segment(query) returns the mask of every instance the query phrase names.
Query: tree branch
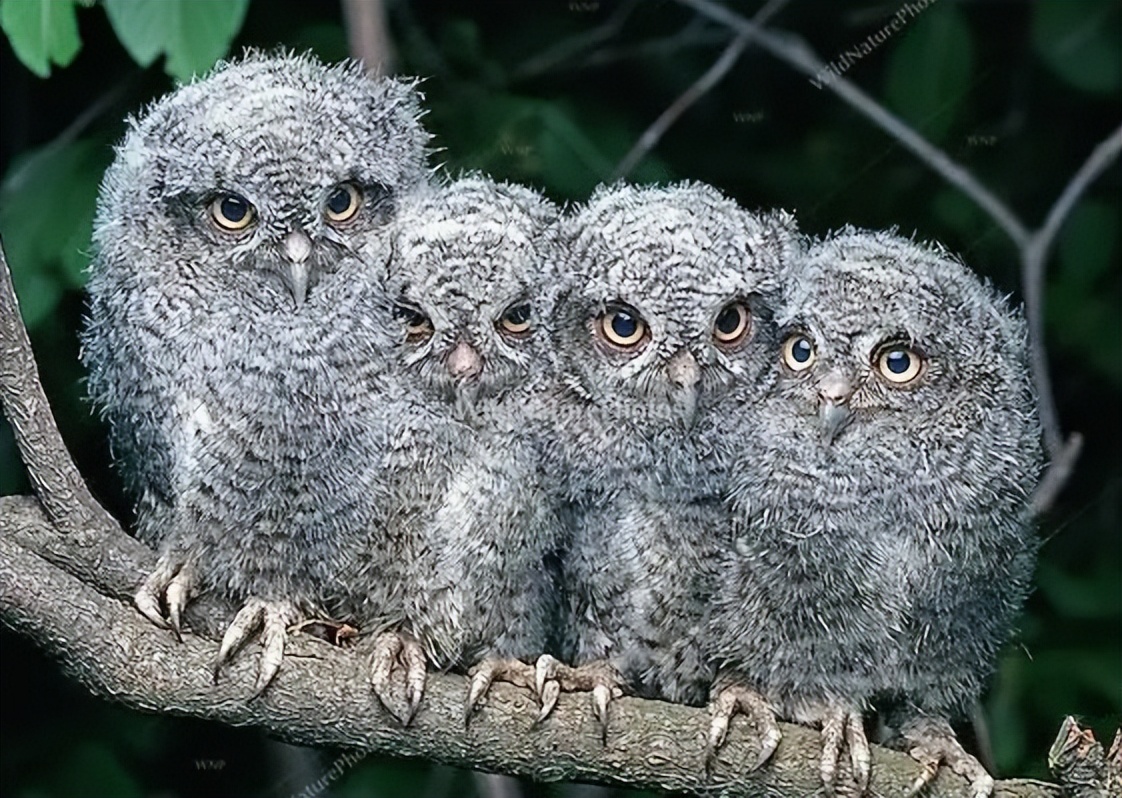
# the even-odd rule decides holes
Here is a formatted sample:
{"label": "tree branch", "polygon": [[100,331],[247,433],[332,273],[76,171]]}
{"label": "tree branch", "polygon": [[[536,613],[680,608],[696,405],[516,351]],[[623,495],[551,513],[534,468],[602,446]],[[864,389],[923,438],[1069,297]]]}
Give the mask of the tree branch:
{"label": "tree branch", "polygon": [[[736,63],[749,42],[749,37],[741,31],[725,49],[714,64],[669,106],[644,132],[637,142],[619,163],[612,177],[612,181],[625,178],[656,145],[680,116],[716,85]],[[753,25],[762,26],[791,0],[770,0],[752,19]]]}
{"label": "tree branch", "polygon": [[395,55],[390,35],[384,6],[381,0],[341,0],[349,52],[352,57],[362,62],[369,73],[377,75],[391,74],[394,67]]}
{"label": "tree branch", "polygon": [[[101,543],[110,554],[108,568],[101,552],[55,530],[31,497],[0,498],[0,620],[25,635],[62,662],[65,672],[92,692],[142,711],[208,719],[239,726],[253,725],[290,742],[431,760],[456,766],[548,781],[588,781],[681,792],[785,796],[813,794],[820,787],[817,769],[821,740],[815,731],[783,723],[784,738],[772,762],[754,773],[746,770],[757,754],[750,734],[737,721],[709,777],[705,773],[704,754],[710,716],[702,709],[626,697],[613,703],[607,745],[601,745],[595,718],[583,697],[563,694],[553,716],[535,729],[536,703],[530,691],[499,684],[466,730],[460,720],[467,684],[462,676],[431,673],[423,704],[412,726],[403,729],[380,705],[368,688],[368,661],[363,650],[340,649],[301,634],[290,638],[284,667],[264,697],[249,701],[254,675],[254,656],[242,654],[216,686],[210,674],[217,645],[188,632],[181,643],[144,620],[126,600],[152,560],[150,551],[133,560],[129,552],[141,547],[121,532],[101,534]],[[919,774],[919,766],[905,754],[874,746],[872,794],[903,795]],[[1060,794],[1057,786],[1013,779],[999,783],[997,795],[1024,798],[1052,798]],[[968,796],[968,783],[949,772],[942,772],[926,796]],[[98,573],[97,587],[58,565],[88,574]]]}
{"label": "tree branch", "polygon": [[59,433],[41,384],[26,329],[23,325],[2,242],[0,240],[0,407],[11,425],[32,485],[51,519],[61,530],[68,531],[116,527],[116,523],[91,494],[76,467]]}

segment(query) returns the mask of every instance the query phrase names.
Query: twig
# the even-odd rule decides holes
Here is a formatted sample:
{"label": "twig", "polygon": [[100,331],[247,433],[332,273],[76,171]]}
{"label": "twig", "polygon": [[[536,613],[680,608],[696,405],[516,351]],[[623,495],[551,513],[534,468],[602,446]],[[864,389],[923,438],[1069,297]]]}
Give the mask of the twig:
{"label": "twig", "polygon": [[[749,42],[749,37],[741,32],[726,48],[714,64],[684,92],[646,129],[637,142],[618,164],[612,176],[612,181],[625,178],[635,167],[657,144],[679,117],[717,84],[735,64]],[[752,24],[761,25],[781,10],[790,0],[771,0],[753,17]]]}
{"label": "twig", "polygon": [[393,70],[395,55],[389,32],[384,6],[382,0],[341,0],[349,52],[352,57],[362,62],[369,73],[378,75],[391,74]]}
{"label": "twig", "polygon": [[[1031,366],[1046,447],[1053,462],[1042,478],[1033,507],[1046,509],[1051,506],[1070,475],[1083,441],[1076,435],[1064,442],[1053,395],[1044,340],[1044,274],[1048,255],[1057,233],[1081,194],[1118,156],[1122,148],[1122,127],[1116,130],[1098,145],[1058,198],[1041,228],[1032,233],[1009,208],[966,169],[842,76],[832,74],[820,84],[832,91],[877,125],[941,176],[976,202],[1010,238],[1018,249],[1022,263],[1022,288],[1030,334]],[[823,74],[826,65],[802,39],[788,33],[764,30],[756,23],[709,0],[677,0],[682,4],[729,27],[810,78]]]}
{"label": "twig", "polygon": [[[241,654],[219,685],[211,682],[216,643],[187,632],[182,643],[146,621],[127,603],[107,596],[36,554],[44,544],[56,552],[72,545],[74,537],[55,532],[33,501],[25,497],[0,498],[0,619],[60,660],[67,673],[95,694],[143,711],[202,718],[237,726],[255,726],[292,743],[432,760],[455,766],[550,781],[587,781],[679,792],[779,796],[808,795],[820,790],[818,767],[822,741],[817,731],[782,723],[783,743],[768,765],[752,772],[758,750],[750,724],[735,723],[709,777],[703,764],[710,715],[704,709],[627,697],[614,701],[607,744],[602,744],[597,723],[585,697],[563,694],[551,719],[535,727],[536,703],[529,690],[498,684],[467,730],[460,721],[467,684],[463,676],[430,673],[424,701],[412,726],[403,729],[368,690],[368,660],[363,651],[337,648],[305,635],[295,635],[287,643],[285,665],[263,697],[249,701],[256,662],[252,652]],[[919,774],[920,766],[905,754],[874,745],[871,794],[903,796]],[[1012,780],[999,782],[998,795],[1025,798],[1056,798],[1057,786]],[[967,782],[944,771],[925,795],[931,798],[967,795]],[[69,561],[98,557],[95,550],[73,547]],[[111,588],[117,595],[133,588],[131,576]],[[138,561],[119,574],[142,573],[145,565]],[[136,544],[119,531],[108,536]]]}
{"label": "twig", "polygon": [[626,0],[601,24],[589,30],[563,40],[511,70],[509,80],[512,83],[538,76],[569,60],[582,51],[608,40],[615,36],[622,28],[628,18],[638,6],[638,0]]}
{"label": "twig", "polygon": [[23,324],[2,242],[0,240],[0,404],[11,426],[32,486],[53,522],[63,531],[76,532],[92,528],[116,528],[116,523],[90,493],[63,442],[41,384],[26,329]]}

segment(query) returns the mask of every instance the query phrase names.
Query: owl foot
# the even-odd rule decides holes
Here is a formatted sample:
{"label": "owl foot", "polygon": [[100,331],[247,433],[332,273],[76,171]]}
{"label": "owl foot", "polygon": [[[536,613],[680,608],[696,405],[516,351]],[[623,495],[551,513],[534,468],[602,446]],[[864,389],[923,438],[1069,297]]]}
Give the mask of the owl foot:
{"label": "owl foot", "polygon": [[936,776],[941,765],[945,764],[955,773],[970,781],[972,798],[988,798],[994,790],[994,780],[979,761],[962,748],[949,724],[942,719],[922,718],[907,723],[900,732],[900,737],[909,755],[921,764],[922,772],[912,786],[909,796],[914,796],[924,789]]}
{"label": "owl foot", "polygon": [[536,723],[542,722],[553,710],[561,692],[590,692],[594,711],[600,724],[602,742],[606,742],[608,722],[608,709],[610,701],[623,695],[622,680],[617,670],[605,660],[591,662],[575,668],[564,664],[547,654],[542,656],[536,661],[534,686],[542,705]]}
{"label": "owl foot", "polygon": [[871,761],[871,753],[864,730],[862,714],[848,707],[835,705],[826,709],[822,721],[823,746],[820,762],[820,774],[827,796],[834,796],[837,783],[837,770],[843,744],[848,747],[852,772],[859,795],[865,795],[869,784]]}
{"label": "owl foot", "polygon": [[774,753],[782,737],[773,709],[763,696],[747,686],[734,684],[721,690],[710,704],[711,722],[706,754],[706,771],[711,770],[718,751],[725,742],[731,718],[738,713],[748,716],[760,732],[760,751],[752,770],[761,767]]}
{"label": "owl foot", "polygon": [[534,689],[535,681],[535,667],[516,659],[506,659],[490,657],[484,659],[469,671],[470,683],[469,691],[464,709],[464,723],[467,727],[474,712],[480,708],[486,695],[494,681],[502,681],[529,689]]}
{"label": "owl foot", "polygon": [[238,612],[223,637],[214,667],[214,683],[218,682],[221,670],[249,639],[259,634],[263,649],[253,693],[254,698],[261,695],[276,675],[282,663],[288,626],[301,619],[302,613],[293,603],[285,601],[273,601],[250,597]]}
{"label": "owl foot", "polygon": [[160,628],[171,630],[182,643],[181,620],[183,611],[194,594],[197,582],[195,570],[190,564],[174,563],[165,555],[160,558],[155,569],[147,578],[134,596],[134,604],[144,616]]}
{"label": "owl foot", "polygon": [[[413,637],[397,632],[384,632],[375,639],[371,670],[371,687],[384,707],[405,726],[410,724],[420,704],[424,691],[426,676],[426,660],[421,644]],[[404,710],[395,709],[392,693],[392,675],[399,668],[404,668],[404,692],[405,706]]]}

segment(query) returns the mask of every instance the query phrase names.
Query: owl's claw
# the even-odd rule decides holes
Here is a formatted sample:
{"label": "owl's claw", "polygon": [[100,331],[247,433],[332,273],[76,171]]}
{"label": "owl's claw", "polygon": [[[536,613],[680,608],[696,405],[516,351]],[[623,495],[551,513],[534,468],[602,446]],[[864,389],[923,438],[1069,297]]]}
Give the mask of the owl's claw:
{"label": "owl's claw", "polygon": [[593,709],[600,725],[602,742],[606,743],[608,723],[608,713],[610,701],[623,695],[622,681],[616,669],[605,661],[590,662],[575,668],[562,663],[550,655],[543,655],[536,661],[534,684],[542,705],[536,723],[540,723],[551,713],[561,692],[590,692]]}
{"label": "owl's claw", "polygon": [[300,619],[301,613],[291,602],[271,601],[251,597],[238,612],[223,637],[214,667],[214,683],[218,682],[221,670],[245,643],[259,632],[263,649],[253,693],[254,698],[261,695],[277,674],[282,663],[288,626]]}
{"label": "owl's claw", "polygon": [[861,712],[842,706],[834,706],[827,709],[822,720],[822,731],[823,745],[820,763],[820,774],[827,796],[833,796],[836,791],[838,762],[843,744],[849,749],[852,772],[859,795],[865,795],[869,783],[871,763],[871,752],[864,730]]}
{"label": "owl's claw", "polygon": [[134,596],[134,604],[145,617],[160,628],[171,630],[182,643],[182,613],[193,595],[196,584],[195,570],[190,564],[175,564],[165,556],[160,558],[155,569],[147,578]]}
{"label": "owl's claw", "polygon": [[739,713],[748,716],[760,731],[760,752],[751,770],[757,769],[769,760],[774,753],[782,737],[773,709],[761,695],[751,688],[741,685],[732,685],[721,690],[710,704],[711,722],[706,754],[706,770],[710,770],[715,762],[718,750],[724,744],[732,717]]}
{"label": "owl's claw", "polygon": [[909,797],[918,794],[935,778],[941,765],[946,764],[954,773],[970,781],[972,798],[990,798],[994,788],[994,780],[979,761],[962,748],[949,724],[944,720],[932,718],[922,718],[909,723],[900,731],[900,736],[906,747],[907,753],[921,765],[921,774],[912,785]]}
{"label": "owl's claw", "polygon": [[495,680],[504,681],[517,686],[532,689],[536,683],[536,673],[535,668],[519,660],[511,658],[507,659],[491,657],[484,659],[468,672],[471,680],[468,694],[464,709],[464,723],[467,727],[474,712],[480,708],[486,695]]}
{"label": "owl's claw", "polygon": [[[396,632],[384,632],[375,639],[370,678],[372,688],[382,705],[404,725],[409,725],[414,717],[423,697],[426,677],[426,664],[424,652],[419,642],[410,636]],[[392,692],[392,676],[399,666],[404,669],[404,690],[405,706],[404,711],[395,710]]]}

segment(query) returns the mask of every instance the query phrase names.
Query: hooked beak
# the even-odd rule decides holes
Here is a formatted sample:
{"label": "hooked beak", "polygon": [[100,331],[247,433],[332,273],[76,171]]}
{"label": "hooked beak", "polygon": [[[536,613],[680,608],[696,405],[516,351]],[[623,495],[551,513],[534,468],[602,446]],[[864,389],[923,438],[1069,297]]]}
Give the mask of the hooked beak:
{"label": "hooked beak", "polygon": [[827,445],[831,445],[852,418],[852,411],[848,404],[854,391],[853,383],[848,378],[836,371],[831,371],[822,380],[819,386],[819,415],[823,440]]}
{"label": "hooked beak", "polygon": [[696,412],[697,400],[697,385],[701,376],[700,367],[696,359],[688,349],[682,348],[672,356],[666,367],[666,375],[671,384],[676,387],[672,395],[672,402],[675,406],[680,416],[687,426],[692,424]]}
{"label": "hooked beak", "polygon": [[306,262],[311,252],[312,242],[305,232],[299,229],[294,229],[285,238],[283,242],[283,253],[288,265],[286,271],[282,275],[285,283],[292,296],[297,310],[301,308],[307,297],[309,278],[309,269]]}
{"label": "hooked beak", "polygon": [[445,360],[445,367],[454,378],[466,381],[475,378],[481,373],[483,366],[482,358],[474,348],[465,340],[460,340],[452,351],[448,355]]}

